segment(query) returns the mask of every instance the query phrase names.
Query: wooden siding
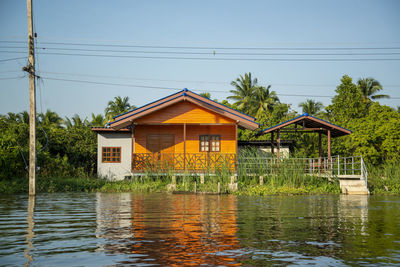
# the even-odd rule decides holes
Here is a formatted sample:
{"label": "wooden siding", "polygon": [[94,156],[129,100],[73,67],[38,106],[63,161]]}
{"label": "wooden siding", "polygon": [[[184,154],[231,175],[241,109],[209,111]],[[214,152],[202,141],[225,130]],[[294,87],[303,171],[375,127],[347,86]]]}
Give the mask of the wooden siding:
{"label": "wooden siding", "polygon": [[[221,153],[229,153],[236,154],[237,151],[236,146],[236,138],[235,134],[236,130],[236,125],[194,125],[186,124],[186,153],[208,153],[199,151],[199,135],[221,135]],[[183,125],[135,125],[135,149],[134,153],[152,153],[146,149],[147,145],[146,144],[147,135],[158,134],[173,134],[175,137],[175,144],[174,153],[184,153],[183,134]]]}
{"label": "wooden siding", "polygon": [[208,123],[229,124],[236,123],[230,119],[208,110],[192,103],[185,101],[183,101],[158,111],[152,113],[139,119],[135,120],[135,123],[140,124],[163,123]]}

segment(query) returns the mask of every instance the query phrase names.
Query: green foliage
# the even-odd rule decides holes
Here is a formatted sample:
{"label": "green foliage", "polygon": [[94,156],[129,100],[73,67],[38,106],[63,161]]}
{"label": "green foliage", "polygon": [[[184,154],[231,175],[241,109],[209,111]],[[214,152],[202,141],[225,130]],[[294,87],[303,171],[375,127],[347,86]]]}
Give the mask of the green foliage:
{"label": "green foliage", "polygon": [[357,86],[361,93],[363,98],[364,103],[370,102],[372,100],[370,99],[374,99],[391,98],[387,95],[381,94],[375,94],[378,92],[382,90],[383,89],[380,83],[376,80],[372,78],[366,78],[364,79],[359,79],[357,83]]}
{"label": "green foliage", "polygon": [[385,163],[384,165],[378,166],[369,165],[368,170],[368,186],[372,194],[393,194],[400,195],[400,169],[398,164],[390,163]]}
{"label": "green foliage", "polygon": [[325,108],[331,121],[340,125],[346,127],[348,122],[352,119],[356,119],[364,117],[367,113],[367,105],[363,101],[363,96],[358,87],[352,82],[352,78],[346,75],[344,75],[341,80],[341,84],[337,87],[335,96],[332,100],[332,104]]}
{"label": "green foliage", "polygon": [[113,117],[128,111],[135,108],[135,106],[129,104],[129,97],[125,96],[127,97],[122,98],[121,96],[114,97],[114,101],[109,101],[106,108],[105,109],[105,116],[107,121],[110,121]]}
{"label": "green foliage", "polygon": [[307,99],[305,102],[301,102],[298,106],[302,108],[303,115],[304,113],[308,113],[310,115],[314,115],[318,116],[320,113],[323,107],[323,105],[321,102],[315,101],[311,99]]}

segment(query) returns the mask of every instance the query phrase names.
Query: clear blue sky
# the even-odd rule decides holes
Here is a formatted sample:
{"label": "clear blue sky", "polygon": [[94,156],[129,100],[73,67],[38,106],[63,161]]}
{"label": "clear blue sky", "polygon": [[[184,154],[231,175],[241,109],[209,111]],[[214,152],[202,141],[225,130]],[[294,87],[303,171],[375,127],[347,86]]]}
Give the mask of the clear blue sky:
{"label": "clear blue sky", "polygon": [[[363,0],[330,1],[312,0],[296,1],[158,1],[93,1],[71,0],[65,1],[35,0],[34,5],[34,21],[40,47],[50,47],[39,42],[56,42],[133,45],[224,47],[276,47],[280,48],[319,47],[400,47],[400,1],[380,0],[373,1]],[[89,117],[91,113],[103,113],[107,102],[115,96],[129,96],[131,104],[138,106],[174,92],[170,90],[102,85],[52,80],[46,78],[55,78],[174,88],[181,89],[186,87],[196,92],[211,91],[212,98],[225,99],[232,88],[230,82],[245,72],[250,72],[264,85],[271,84],[283,102],[292,104],[293,109],[298,110],[298,104],[308,98],[312,98],[321,101],[326,105],[330,103],[330,98],[281,96],[285,94],[317,95],[332,95],[342,76],[346,74],[356,80],[361,77],[373,77],[381,82],[385,93],[395,97],[400,97],[400,61],[271,61],[236,61],[164,59],[72,56],[37,54],[37,70],[44,78],[38,85],[37,111],[51,109],[64,117],[76,114]],[[8,79],[25,75],[20,69],[27,63],[25,59],[0,62],[0,113],[28,111],[28,78]],[[400,49],[387,50],[305,51],[289,51],[227,50],[215,49],[216,55],[212,55],[214,49],[197,50],[141,48],[83,47],[74,48],[161,51],[176,51],[207,52],[211,55],[128,54],[138,56],[269,58],[326,58],[330,56],[252,56],[220,55],[221,52],[252,53],[400,53]],[[0,40],[25,41],[27,37],[26,0],[0,0]],[[0,43],[0,60],[26,56],[22,53],[12,53],[3,51],[25,51],[22,43]],[[331,56],[331,58],[400,58],[400,55],[346,56]],[[49,52],[111,54],[106,52],[59,51],[45,50]],[[400,105],[400,98],[380,102],[395,107]]]}

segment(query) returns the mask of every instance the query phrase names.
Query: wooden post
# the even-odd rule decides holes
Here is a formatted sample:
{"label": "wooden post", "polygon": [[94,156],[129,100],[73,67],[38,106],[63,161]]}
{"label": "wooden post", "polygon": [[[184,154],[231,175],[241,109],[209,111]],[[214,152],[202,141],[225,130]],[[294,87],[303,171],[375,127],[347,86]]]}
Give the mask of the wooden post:
{"label": "wooden post", "polygon": [[318,140],[319,144],[319,166],[321,166],[322,154],[322,135],[320,131],[319,134],[319,142]]}
{"label": "wooden post", "polygon": [[194,189],[194,193],[197,194],[197,180],[195,179]]}
{"label": "wooden post", "polygon": [[183,167],[185,171],[186,167],[186,123],[184,123],[183,126],[183,131],[184,147],[184,157],[183,162],[184,160],[184,165]]}
{"label": "wooden post", "polygon": [[277,161],[279,161],[280,153],[280,129],[278,129],[277,132]]}
{"label": "wooden post", "polygon": [[271,132],[271,151],[273,157],[274,155],[274,132]]}
{"label": "wooden post", "polygon": [[328,160],[330,160],[331,156],[331,130],[329,129],[327,133],[328,149],[328,153],[327,151],[328,155],[326,156],[328,156]]}
{"label": "wooden post", "polygon": [[29,54],[28,61],[28,65],[23,69],[29,73],[29,95],[30,111],[29,122],[30,126],[29,135],[30,150],[29,155],[29,195],[35,195],[36,175],[36,104],[35,71],[34,44],[33,27],[32,1],[32,0],[27,0],[28,39],[28,44]]}
{"label": "wooden post", "polygon": [[132,122],[131,127],[131,172],[133,171],[134,155],[134,147],[135,149],[134,145],[135,141],[134,140],[134,125]]}
{"label": "wooden post", "polygon": [[220,182],[218,182],[217,189],[218,194],[220,194]]}
{"label": "wooden post", "polygon": [[259,176],[259,184],[262,185],[263,185],[263,176]]}
{"label": "wooden post", "polygon": [[200,174],[200,183],[203,184],[204,184],[204,174]]}

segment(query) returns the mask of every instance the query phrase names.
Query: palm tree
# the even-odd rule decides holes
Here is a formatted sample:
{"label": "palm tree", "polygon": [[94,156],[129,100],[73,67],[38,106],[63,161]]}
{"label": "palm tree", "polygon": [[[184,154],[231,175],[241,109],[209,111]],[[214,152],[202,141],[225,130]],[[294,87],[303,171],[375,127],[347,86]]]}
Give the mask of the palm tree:
{"label": "palm tree", "polygon": [[91,126],[98,127],[104,126],[106,122],[105,123],[105,119],[103,115],[101,114],[95,115],[93,112],[91,115],[92,117]]}
{"label": "palm tree", "polygon": [[360,78],[357,83],[358,88],[362,94],[364,103],[372,101],[371,99],[375,99],[390,98],[390,96],[388,95],[380,94],[376,94],[377,92],[382,90],[383,89],[381,85],[378,81],[373,78]]}
{"label": "palm tree", "polygon": [[252,79],[252,76],[250,72],[249,73],[245,73],[244,78],[242,75],[234,81],[231,82],[231,85],[235,87],[235,90],[231,90],[229,91],[233,94],[232,96],[228,96],[228,99],[232,99],[236,101],[235,104],[239,109],[246,112],[250,109],[252,102],[254,91],[254,87],[257,86],[257,78]]}
{"label": "palm tree", "polygon": [[211,98],[211,94],[208,92],[203,92],[205,93],[200,93],[200,96],[202,96],[209,99]]}
{"label": "palm tree", "polygon": [[311,99],[307,99],[305,102],[301,102],[298,106],[302,108],[302,112],[304,113],[308,113],[310,115],[317,115],[322,110],[323,106],[323,105],[321,102],[315,101]]}
{"label": "palm tree", "polygon": [[40,113],[38,116],[42,125],[58,127],[61,127],[61,125],[63,122],[62,118],[55,112],[51,111],[49,109],[45,112],[47,113]]}
{"label": "palm tree", "polygon": [[66,121],[65,119],[64,123],[67,128],[81,127],[85,127],[89,125],[87,118],[86,117],[83,121],[78,114],[75,114],[71,119],[67,117],[66,116]]}
{"label": "palm tree", "polygon": [[260,86],[256,86],[254,90],[254,107],[255,113],[254,111],[255,116],[259,118],[260,117],[267,114],[271,114],[276,103],[279,103],[279,99],[277,96],[275,91],[270,90],[271,86],[272,85],[268,85],[267,87]]}
{"label": "palm tree", "polygon": [[105,110],[106,120],[108,121],[112,119],[113,117],[125,112],[126,112],[131,109],[133,109],[136,107],[129,104],[129,97],[125,96],[127,97],[122,98],[119,96],[116,97],[114,97],[114,101],[109,101],[107,106]]}

